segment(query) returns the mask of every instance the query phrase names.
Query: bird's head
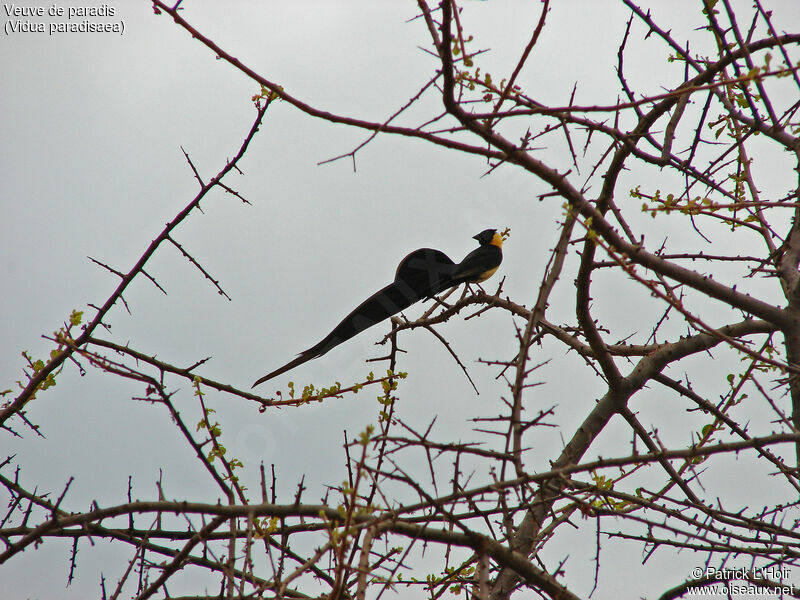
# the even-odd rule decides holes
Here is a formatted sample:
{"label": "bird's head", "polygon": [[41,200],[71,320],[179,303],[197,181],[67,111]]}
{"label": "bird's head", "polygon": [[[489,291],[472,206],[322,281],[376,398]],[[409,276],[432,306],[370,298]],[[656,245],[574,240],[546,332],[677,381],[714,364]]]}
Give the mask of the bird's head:
{"label": "bird's head", "polygon": [[496,229],[486,229],[472,237],[482,246],[491,244],[502,248],[502,238]]}

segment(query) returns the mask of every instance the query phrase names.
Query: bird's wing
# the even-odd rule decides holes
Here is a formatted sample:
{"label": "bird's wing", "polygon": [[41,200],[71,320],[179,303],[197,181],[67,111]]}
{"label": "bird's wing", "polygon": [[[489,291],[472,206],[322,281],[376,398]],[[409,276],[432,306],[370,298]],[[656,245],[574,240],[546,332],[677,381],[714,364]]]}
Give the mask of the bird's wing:
{"label": "bird's wing", "polygon": [[497,247],[493,245],[484,245],[472,251],[458,264],[454,267],[451,278],[450,286],[457,285],[464,282],[472,282],[481,281],[493,273],[502,262],[502,251]]}

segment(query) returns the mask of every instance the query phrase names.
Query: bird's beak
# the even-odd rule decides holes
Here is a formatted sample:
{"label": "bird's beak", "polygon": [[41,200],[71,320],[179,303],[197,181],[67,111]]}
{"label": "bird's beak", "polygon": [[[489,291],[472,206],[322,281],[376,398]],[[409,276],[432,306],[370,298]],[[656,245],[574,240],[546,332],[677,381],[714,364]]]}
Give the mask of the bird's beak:
{"label": "bird's beak", "polygon": [[477,240],[479,240],[481,234],[477,234],[473,236],[472,239]]}

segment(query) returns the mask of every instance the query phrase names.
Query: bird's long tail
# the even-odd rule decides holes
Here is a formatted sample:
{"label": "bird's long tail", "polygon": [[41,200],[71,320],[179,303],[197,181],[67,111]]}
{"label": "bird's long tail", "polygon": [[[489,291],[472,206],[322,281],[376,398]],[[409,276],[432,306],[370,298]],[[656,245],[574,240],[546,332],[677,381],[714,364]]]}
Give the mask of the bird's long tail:
{"label": "bird's long tail", "polygon": [[450,287],[452,272],[455,266],[452,260],[440,251],[427,248],[423,248],[413,252],[403,259],[397,269],[394,281],[371,296],[344,318],[323,340],[301,353],[291,361],[256,381],[253,387],[313,359],[323,355],[333,348],[370,327],[399,312],[421,299],[432,296]]}

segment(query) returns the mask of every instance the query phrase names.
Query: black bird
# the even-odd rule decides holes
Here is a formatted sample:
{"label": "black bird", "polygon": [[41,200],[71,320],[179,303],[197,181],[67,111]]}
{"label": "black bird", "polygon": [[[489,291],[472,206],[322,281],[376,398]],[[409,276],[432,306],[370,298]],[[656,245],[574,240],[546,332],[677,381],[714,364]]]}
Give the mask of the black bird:
{"label": "black bird", "polygon": [[457,264],[441,251],[428,248],[418,249],[406,256],[399,264],[393,282],[371,296],[349,314],[320,342],[299,354],[295,359],[256,381],[254,387],[303,363],[323,355],[336,346],[383,320],[397,313],[423,298],[429,298],[445,290],[462,283],[481,282],[489,278],[497,269],[502,261],[502,236],[494,229],[487,229],[473,237],[481,244]]}

